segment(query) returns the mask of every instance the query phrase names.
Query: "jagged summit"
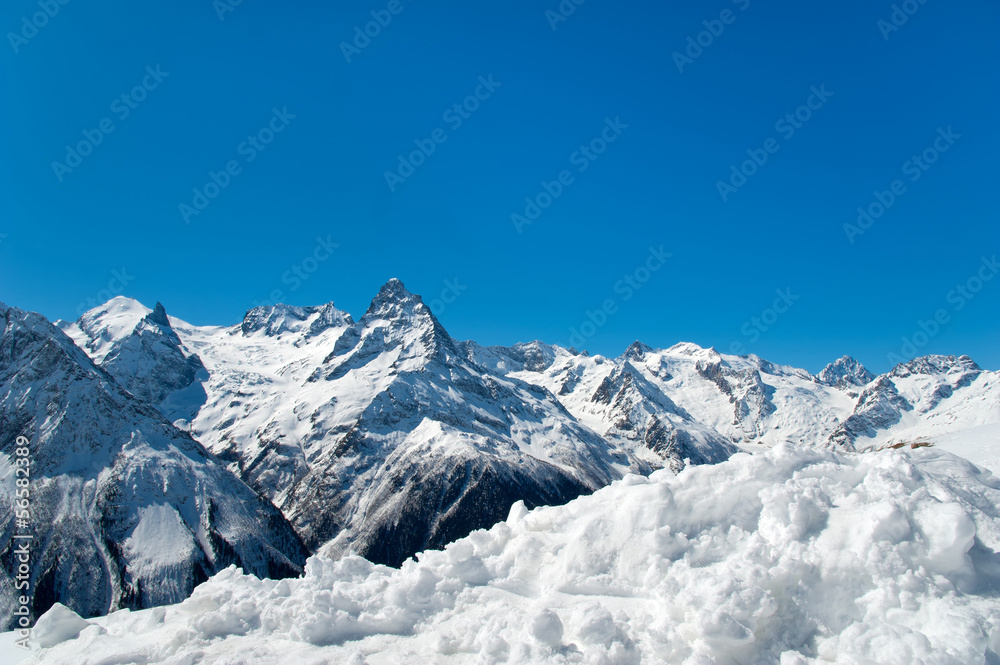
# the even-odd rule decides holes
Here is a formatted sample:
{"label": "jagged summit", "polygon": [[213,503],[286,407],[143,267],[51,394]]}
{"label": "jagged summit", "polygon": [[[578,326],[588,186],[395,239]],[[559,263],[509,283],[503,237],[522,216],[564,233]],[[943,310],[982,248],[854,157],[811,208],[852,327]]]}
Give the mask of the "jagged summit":
{"label": "jagged summit", "polygon": [[421,297],[407,290],[402,281],[396,278],[391,278],[380,289],[371,302],[361,321],[368,321],[380,319],[390,320],[411,319],[417,317],[423,318],[428,317],[436,322],[436,319],[430,309],[423,302]]}
{"label": "jagged summit", "polygon": [[325,360],[326,364],[335,363],[339,366],[331,376],[340,376],[351,369],[358,368],[383,351],[389,349],[399,349],[398,362],[409,361],[408,367],[422,366],[427,362],[435,358],[445,363],[461,354],[455,342],[420,297],[408,291],[399,279],[391,278],[379,291],[358,323],[347,330],[337,341],[333,351]]}
{"label": "jagged summit", "polygon": [[245,337],[258,333],[272,337],[287,333],[305,333],[305,337],[312,337],[330,328],[354,324],[353,320],[349,314],[336,308],[333,301],[321,306],[295,306],[283,304],[255,307],[247,312],[239,328],[239,332]]}
{"label": "jagged summit", "polygon": [[623,355],[625,358],[641,360],[645,357],[646,354],[655,350],[648,345],[636,340],[626,349]]}
{"label": "jagged summit", "polygon": [[144,318],[151,323],[167,327],[171,327],[164,307],[159,301],[157,301],[153,311]]}
{"label": "jagged summit", "polygon": [[875,375],[868,370],[858,361],[852,357],[845,355],[825,367],[817,377],[822,384],[843,388],[852,387],[863,387],[875,379]]}
{"label": "jagged summit", "polygon": [[912,375],[960,374],[977,374],[983,370],[976,362],[966,355],[957,356],[951,355],[929,355],[918,357],[897,365],[891,370],[890,375],[894,377],[904,377]]}

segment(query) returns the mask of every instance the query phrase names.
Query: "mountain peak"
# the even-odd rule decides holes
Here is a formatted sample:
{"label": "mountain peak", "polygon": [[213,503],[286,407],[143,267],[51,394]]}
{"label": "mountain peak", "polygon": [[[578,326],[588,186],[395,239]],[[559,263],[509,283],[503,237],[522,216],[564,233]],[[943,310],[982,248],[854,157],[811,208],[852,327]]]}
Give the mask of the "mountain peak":
{"label": "mountain peak", "polygon": [[144,318],[149,322],[170,328],[170,324],[166,314],[164,306],[158,301],[157,301],[153,311]]}
{"label": "mountain peak", "polygon": [[695,343],[687,342],[680,342],[675,344],[665,351],[669,353],[687,355],[700,355],[706,350]]}
{"label": "mountain peak", "polygon": [[368,321],[380,319],[389,320],[410,319],[428,317],[435,325],[439,325],[430,310],[423,302],[421,297],[408,291],[402,281],[396,278],[392,278],[383,285],[371,302],[362,319]]}
{"label": "mountain peak", "polygon": [[862,388],[877,377],[858,361],[849,355],[845,355],[826,366],[818,375],[819,382],[834,387],[846,388],[852,386]]}
{"label": "mountain peak", "polygon": [[391,278],[380,288],[377,294],[370,304],[367,314],[377,312],[393,305],[410,305],[411,307],[416,303],[422,303],[421,297],[412,293],[405,287],[402,281],[396,278]]}
{"label": "mountain peak", "polygon": [[630,359],[640,360],[644,359],[646,353],[653,351],[653,348],[637,340],[629,346],[623,354],[625,358]]}
{"label": "mountain peak", "polygon": [[338,310],[331,301],[325,305],[301,307],[282,304],[255,307],[247,312],[239,329],[245,337],[263,329],[266,336],[276,336],[285,332],[298,333],[305,332],[308,339],[329,328],[352,325],[353,321],[349,314]]}
{"label": "mountain peak", "polygon": [[956,356],[952,355],[928,355],[915,358],[895,366],[889,373],[892,377],[902,377],[913,375],[956,374],[979,374],[983,369],[967,355]]}
{"label": "mountain peak", "polygon": [[413,296],[406,288],[402,281],[394,277],[388,280],[379,290],[379,295],[398,295],[402,297]]}

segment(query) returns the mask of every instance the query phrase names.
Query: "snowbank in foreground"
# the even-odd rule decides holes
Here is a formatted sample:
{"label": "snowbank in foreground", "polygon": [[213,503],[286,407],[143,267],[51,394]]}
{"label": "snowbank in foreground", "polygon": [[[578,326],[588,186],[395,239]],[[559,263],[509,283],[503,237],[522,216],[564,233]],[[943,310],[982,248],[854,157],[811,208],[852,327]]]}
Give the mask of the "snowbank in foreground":
{"label": "snowbank in foreground", "polygon": [[676,477],[661,471],[649,479],[633,476],[565,506],[527,511],[518,503],[507,521],[393,570],[351,556],[338,561],[313,557],[302,580],[262,581],[230,568],[196,589],[192,597],[179,605],[137,612],[118,612],[83,630],[79,636],[37,653],[36,662],[56,664],[193,663],[330,665],[342,663],[687,663],[900,663],[996,663],[1000,642],[1000,480],[957,457],[930,448],[848,456],[782,447],[753,456],[741,454],[720,465],[688,468]]}

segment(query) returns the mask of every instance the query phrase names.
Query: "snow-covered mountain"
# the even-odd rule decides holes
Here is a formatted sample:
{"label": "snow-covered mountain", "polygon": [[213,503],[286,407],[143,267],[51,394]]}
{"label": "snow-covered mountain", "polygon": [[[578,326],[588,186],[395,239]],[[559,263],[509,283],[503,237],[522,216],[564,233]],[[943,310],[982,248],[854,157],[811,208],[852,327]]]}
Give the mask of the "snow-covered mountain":
{"label": "snow-covered mountain", "polygon": [[737,451],[730,438],[697,422],[628,359],[638,359],[650,349],[637,343],[630,347],[621,362],[609,362],[600,357],[594,358],[537,342],[508,348],[484,348],[472,342],[466,342],[461,346],[469,358],[503,376],[518,378],[544,386],[555,395],[577,419],[615,444],[650,462],[655,467],[670,466],[676,470],[682,468],[686,461],[696,464],[721,462]]}
{"label": "snow-covered mountain", "polygon": [[[775,364],[755,356],[730,356],[685,342],[661,351],[636,342],[617,358],[592,357],[538,342],[512,347],[483,347],[467,341],[462,348],[470,358],[498,373],[536,383],[550,389],[578,419],[611,441],[643,455],[643,447],[666,430],[669,442],[696,440],[703,443],[690,456],[697,464],[726,458],[733,444],[751,450],[759,444],[770,446],[785,442],[807,446],[831,446],[849,451],[876,448],[922,440],[936,442],[972,429],[1000,425],[1000,373],[982,370],[967,356],[925,356],[899,365],[886,374],[875,376],[856,360],[845,355],[814,376],[800,369]],[[666,455],[675,469],[688,452],[675,447],[676,455]],[[1000,439],[996,440],[997,454],[1000,459]]]}
{"label": "snow-covered mountain", "polygon": [[849,356],[844,356],[827,365],[817,376],[818,381],[827,385],[844,389],[849,391],[853,388],[863,387],[875,379],[875,375],[865,368],[860,362]]}
{"label": "snow-covered mountain", "polygon": [[943,437],[975,428],[1000,423],[1000,373],[982,370],[970,357],[933,355],[919,358],[898,365],[885,375],[880,376],[863,388],[854,411],[838,428],[830,440],[843,448],[860,450],[921,441],[935,442]]}
{"label": "snow-covered mountain", "polygon": [[[548,390],[517,378],[499,376],[468,360],[420,298],[408,292],[397,279],[383,287],[358,322],[329,304],[315,309],[278,306],[251,310],[241,324],[225,328],[196,327],[167,318],[181,345],[142,345],[133,338],[149,334],[149,309],[121,297],[64,329],[115,374],[114,360],[125,349],[146,348],[148,367],[203,366],[208,378],[195,380],[206,396],[195,415],[179,423],[284,512],[311,549],[326,544],[327,552],[354,550],[375,561],[397,565],[419,550],[443,545],[474,530],[502,520],[513,503],[521,499],[530,505],[561,503],[604,486],[629,471],[648,472],[651,467],[579,423]],[[141,389],[148,395],[162,392],[157,372],[129,369],[118,378],[124,383],[140,377],[157,385]],[[179,347],[187,360],[179,363],[172,354]]]}
{"label": "snow-covered mountain", "polygon": [[[358,321],[329,303],[319,307],[259,306],[233,326],[194,326],[127,298],[116,298],[72,323],[59,323],[78,349],[39,316],[8,309],[2,421],[6,447],[19,431],[36,427],[54,459],[76,460],[51,471],[53,492],[40,500],[55,534],[38,575],[43,603],[70,597],[81,614],[178,600],[205,575],[232,561],[260,575],[286,574],[302,561],[304,547],[334,559],[355,552],[376,563],[399,565],[417,552],[435,549],[501,521],[516,501],[531,506],[563,504],[629,474],[723,462],[738,450],[765,451],[774,446],[864,451],[929,441],[1000,467],[1000,384],[997,373],[983,370],[967,357],[931,356],[916,359],[876,377],[850,356],[833,362],[817,375],[752,356],[730,356],[686,342],[660,350],[636,342],[614,359],[536,342],[496,348],[452,339],[422,300],[391,279]],[[45,385],[24,382],[25,370],[42,362],[50,369]],[[217,460],[282,512],[302,540],[293,536],[277,512],[222,468]],[[92,566],[104,573],[84,590],[81,575]],[[65,552],[82,547],[79,565],[64,565]],[[152,587],[147,579],[171,580]],[[59,363],[45,360],[56,350]]]}
{"label": "snow-covered mountain", "polygon": [[39,665],[176,664],[187,663],[410,665],[433,663],[571,664],[711,663],[992,665],[1000,651],[1000,478],[937,449],[895,450],[847,455],[783,444],[754,455],[739,454],[718,465],[688,467],[676,475],[664,469],[647,478],[633,475],[565,505],[531,510],[517,503],[505,521],[391,569],[356,557],[311,557],[300,580],[263,581],[233,569],[221,572],[180,605],[83,621],[62,609],[40,618],[33,637],[42,648],[32,662]]}
{"label": "snow-covered mountain", "polygon": [[[0,586],[0,626],[9,626],[17,592],[13,579],[21,562],[14,554],[14,534],[30,534],[30,585],[35,617],[58,601],[87,617],[124,607],[137,608],[177,602],[208,576],[233,564],[263,576],[284,577],[300,573],[307,553],[300,539],[279,512],[237,478],[190,436],[171,425],[153,407],[131,395],[44,317],[0,304],[3,332],[0,341]],[[175,351],[156,311],[135,326],[135,335],[102,356],[112,368],[136,370],[150,349],[167,358]],[[29,439],[30,477],[27,524],[21,524],[15,514],[16,478],[15,449],[19,435]],[[175,372],[157,375],[173,382],[179,381]],[[159,394],[141,393],[160,404]]]}
{"label": "snow-covered mountain", "polygon": [[846,450],[882,447],[926,436],[941,437],[1000,422],[996,373],[983,371],[966,359],[920,358],[877,378],[852,357],[839,358],[817,375],[750,356],[726,355],[685,342],[661,351],[636,342],[616,359],[593,356],[538,342],[498,348],[453,340],[425,305],[396,279],[386,283],[358,322],[331,303],[320,307],[275,306],[252,309],[240,324],[227,327],[196,327],[125,298],[117,298],[62,328],[134,393],[145,395],[283,511],[313,550],[330,541],[327,553],[355,550],[376,561],[397,565],[412,554],[497,522],[516,499],[532,505],[559,503],[602,486],[627,471],[721,462],[739,449],[754,450],[787,442],[797,446],[831,446]]}

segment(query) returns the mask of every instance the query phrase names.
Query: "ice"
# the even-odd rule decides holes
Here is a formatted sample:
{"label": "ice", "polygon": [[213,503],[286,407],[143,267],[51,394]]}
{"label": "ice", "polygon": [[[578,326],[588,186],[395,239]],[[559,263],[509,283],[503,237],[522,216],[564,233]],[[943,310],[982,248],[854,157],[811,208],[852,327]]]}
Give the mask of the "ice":
{"label": "ice", "polygon": [[[639,663],[716,664],[731,663],[933,665],[996,664],[1000,643],[1000,479],[944,451],[922,448],[845,455],[781,445],[755,455],[740,454],[721,464],[658,472],[643,480],[631,477],[563,506],[528,509],[516,503],[506,521],[450,544],[445,550],[424,552],[397,569],[376,565],[356,556],[310,558],[303,578],[282,581],[260,580],[231,567],[198,587],[188,601],[156,610],[114,613],[101,621],[106,633],[91,629],[36,653],[34,663],[86,665],[115,662],[275,664],[284,663],[572,663],[634,665]],[[39,624],[60,623],[49,612]]]}

